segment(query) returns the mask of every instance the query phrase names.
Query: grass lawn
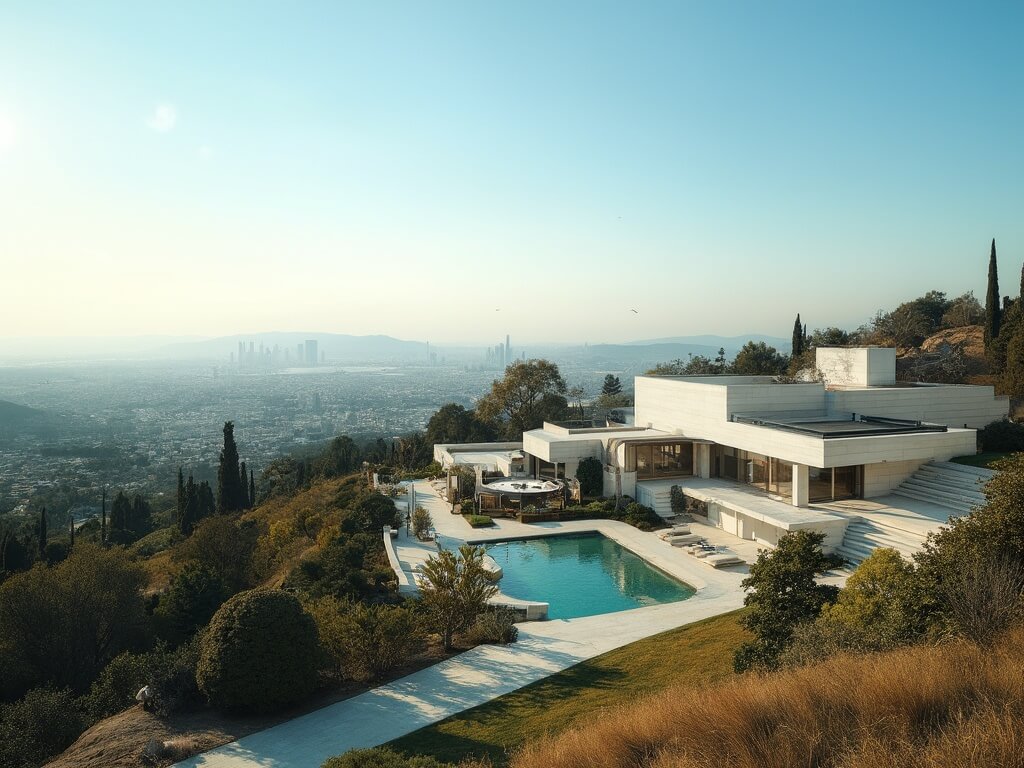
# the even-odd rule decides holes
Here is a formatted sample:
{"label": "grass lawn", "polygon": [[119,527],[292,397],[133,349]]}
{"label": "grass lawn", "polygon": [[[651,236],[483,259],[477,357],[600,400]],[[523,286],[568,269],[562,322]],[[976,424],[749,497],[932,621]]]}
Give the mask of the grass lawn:
{"label": "grass lawn", "polygon": [[547,732],[559,732],[580,719],[606,708],[637,701],[637,697],[686,681],[701,685],[732,676],[732,653],[747,636],[737,621],[741,612],[737,611],[699,622],[636,642],[592,659],[475,708],[414,732],[387,745],[404,753],[431,755],[442,761],[456,762],[466,757],[489,757],[497,767],[507,765],[507,752],[526,740]]}
{"label": "grass lawn", "polygon": [[991,468],[991,464],[999,460],[1007,457],[1012,454],[1004,452],[987,452],[978,454],[961,456],[951,459],[952,462],[965,465],[986,468]]}

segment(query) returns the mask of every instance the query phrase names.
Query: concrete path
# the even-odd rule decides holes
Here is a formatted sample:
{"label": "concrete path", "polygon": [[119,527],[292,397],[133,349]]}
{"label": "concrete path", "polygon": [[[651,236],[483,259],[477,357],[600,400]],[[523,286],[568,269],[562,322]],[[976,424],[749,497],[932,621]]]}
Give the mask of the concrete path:
{"label": "concrete path", "polygon": [[[689,600],[597,616],[519,624],[519,641],[509,646],[481,646],[399,680],[249,736],[178,764],[184,768],[318,768],[326,758],[353,749],[379,745],[515,690],[595,656],[661,632],[739,608],[743,598],[739,583],[747,569],[715,570],[648,534],[616,521],[578,521],[527,526],[502,520],[500,529],[479,536],[461,517],[448,514],[446,504],[423,483],[417,483],[418,504],[429,509],[442,536],[469,540],[498,539],[516,534],[565,531],[599,530],[698,589]],[[399,546],[400,560],[415,553]]]}

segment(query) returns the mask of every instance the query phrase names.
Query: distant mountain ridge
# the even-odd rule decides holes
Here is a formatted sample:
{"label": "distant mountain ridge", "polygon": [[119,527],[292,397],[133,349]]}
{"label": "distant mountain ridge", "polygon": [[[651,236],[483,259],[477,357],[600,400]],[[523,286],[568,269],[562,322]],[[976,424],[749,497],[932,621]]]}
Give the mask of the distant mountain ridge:
{"label": "distant mountain ridge", "polygon": [[48,412],[0,399],[0,436],[9,438],[26,433],[42,436],[51,434],[58,425],[56,419]]}
{"label": "distant mountain ridge", "polygon": [[738,351],[747,341],[762,342],[774,347],[781,352],[790,350],[792,340],[760,334],[747,334],[728,337],[716,335],[681,336],[626,342],[625,345],[631,346],[673,344],[694,345],[713,347],[716,352],[720,348],[725,348],[727,353],[731,350]]}

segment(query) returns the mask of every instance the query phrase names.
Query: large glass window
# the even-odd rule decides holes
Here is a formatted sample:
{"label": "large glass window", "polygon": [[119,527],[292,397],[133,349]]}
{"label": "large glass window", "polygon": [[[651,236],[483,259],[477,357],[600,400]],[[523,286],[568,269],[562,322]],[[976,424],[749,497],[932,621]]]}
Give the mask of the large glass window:
{"label": "large glass window", "polygon": [[692,475],[693,462],[693,443],[651,443],[634,445],[635,465],[638,479],[651,479],[659,477],[672,477]]}
{"label": "large glass window", "polygon": [[847,466],[826,469],[810,467],[809,493],[808,497],[811,502],[822,502],[859,497],[861,490],[860,486],[862,470],[862,466]]}

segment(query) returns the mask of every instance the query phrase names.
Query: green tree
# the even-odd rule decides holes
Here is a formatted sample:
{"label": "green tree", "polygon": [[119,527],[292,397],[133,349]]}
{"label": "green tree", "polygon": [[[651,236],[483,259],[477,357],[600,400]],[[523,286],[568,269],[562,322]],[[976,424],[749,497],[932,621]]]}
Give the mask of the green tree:
{"label": "green tree", "polygon": [[106,663],[120,652],[137,646],[145,638],[145,614],[141,591],[146,582],[145,571],[121,548],[104,549],[82,541],[65,561],[53,567],[38,564],[28,571],[14,575],[0,585],[0,656],[0,687],[6,695],[18,694],[31,687],[50,685],[82,692]]}
{"label": "green tree", "polygon": [[84,729],[84,724],[71,691],[37,688],[27,693],[23,699],[13,704],[0,706],[0,765],[4,768],[34,768],[45,763],[71,745]]}
{"label": "green tree", "polygon": [[257,502],[254,472],[251,468],[249,474],[249,498],[251,506],[256,506]]}
{"label": "green tree", "polygon": [[818,620],[877,632],[881,646],[899,644],[911,640],[918,632],[915,624],[917,596],[913,564],[904,559],[895,549],[882,547],[875,550],[856,569],[840,592],[836,602],[825,606]]}
{"label": "green tree", "polygon": [[580,461],[576,473],[576,478],[580,484],[581,495],[585,497],[600,496],[603,490],[603,466],[601,461],[592,457],[588,457]]}
{"label": "green tree", "polygon": [[433,521],[431,515],[425,508],[417,506],[412,515],[411,522],[414,535],[418,538],[422,538],[427,535],[433,525]]}
{"label": "green tree", "polygon": [[154,615],[161,637],[176,646],[190,639],[196,632],[207,624],[217,610],[229,596],[228,591],[218,574],[196,562],[189,562],[172,581],[166,592],[160,596]]}
{"label": "green tree", "polygon": [[433,414],[427,425],[425,439],[428,445],[473,442],[484,442],[494,439],[494,430],[487,424],[478,418],[475,412],[455,403],[448,403]]}
{"label": "green tree", "polygon": [[605,375],[604,381],[602,387],[602,395],[616,395],[621,394],[622,390],[620,378],[609,373]]}
{"label": "green tree", "polygon": [[248,487],[248,472],[246,467],[246,463],[242,460],[239,467],[239,477],[240,501],[242,505],[242,509],[249,509],[252,505],[249,498]]}
{"label": "green tree", "polygon": [[342,435],[333,439],[324,452],[313,461],[313,474],[319,477],[326,478],[340,477],[351,473],[360,467],[364,458],[363,453],[352,439],[346,435]]}
{"label": "green tree", "polygon": [[797,313],[792,334],[792,348],[791,353],[794,358],[800,357],[803,353],[804,349],[804,338],[805,334],[803,325],[799,313]]}
{"label": "green tree", "polygon": [[377,492],[373,492],[361,500],[355,507],[355,511],[366,519],[362,527],[367,532],[378,535],[385,525],[390,528],[395,527],[399,524],[397,509],[393,500]]}
{"label": "green tree", "polygon": [[505,436],[511,439],[519,438],[523,432],[540,427],[545,420],[557,420],[565,417],[567,411],[566,384],[560,373],[557,365],[546,360],[516,361],[506,368],[505,377],[493,382],[491,390],[479,400],[477,410],[482,419],[497,426]]}
{"label": "green tree", "polygon": [[175,520],[180,530],[184,533],[183,525],[183,521],[185,517],[186,495],[186,487],[182,467],[179,465],[177,481],[176,508],[176,513]]}
{"label": "green tree", "polygon": [[269,712],[294,704],[310,695],[316,684],[320,650],[315,622],[304,610],[296,597],[280,590],[257,589],[235,595],[218,610],[201,638],[196,677],[200,689],[216,707],[229,711]]}
{"label": "green tree", "polygon": [[440,634],[445,650],[451,650],[454,635],[468,628],[486,607],[488,599],[498,591],[483,563],[484,548],[463,544],[456,553],[443,549],[436,556],[431,556],[423,566],[423,581],[420,588],[422,605],[428,621],[432,628]]}
{"label": "green tree", "polygon": [[375,605],[346,602],[333,597],[326,597],[306,605],[307,611],[315,618],[321,643],[330,656],[337,671],[351,679],[362,681],[380,679],[397,666],[407,661],[420,647],[423,637],[419,619],[414,611],[407,606]]}
{"label": "green tree", "polygon": [[774,550],[761,550],[742,586],[747,592],[744,603],[748,610],[741,619],[741,624],[754,635],[754,639],[743,644],[734,655],[734,666],[738,672],[758,668],[773,668],[778,665],[780,656],[790,643],[794,629],[801,623],[817,617],[823,605],[835,601],[839,591],[837,587],[818,583],[817,578],[843,562],[840,557],[824,554],[821,547],[825,534],[804,530],[784,535]]}
{"label": "green tree", "polygon": [[241,485],[238,451],[233,432],[234,428],[233,422],[229,421],[224,423],[223,432],[224,441],[219,459],[217,501],[217,510],[219,514],[244,510],[244,497]]}
{"label": "green tree", "polygon": [[997,260],[995,241],[993,237],[989,262],[985,309],[984,338],[986,345],[992,342],[999,335],[1001,326],[1001,297],[999,292]]}
{"label": "green tree", "polygon": [[955,623],[951,601],[967,599],[967,590],[992,579],[986,565],[997,564],[1010,572],[1024,564],[1024,453],[1016,453],[996,463],[997,472],[985,487],[986,503],[966,516],[951,519],[948,525],[929,537],[922,550],[914,555],[923,585],[922,608],[928,611],[932,624],[940,631],[949,630]]}
{"label": "green tree", "polygon": [[731,372],[740,375],[779,375],[785,372],[789,362],[787,356],[778,352],[775,348],[763,342],[748,341],[737,354],[731,366]]}
{"label": "green tree", "polygon": [[199,522],[189,538],[179,544],[172,553],[172,560],[184,563],[193,562],[206,568],[218,577],[232,594],[253,585],[252,558],[257,543],[259,531],[253,521],[236,521],[221,515],[215,515]]}
{"label": "green tree", "polygon": [[39,514],[37,529],[38,551],[40,560],[46,561],[46,552],[48,541],[48,527],[46,509],[42,507]]}
{"label": "green tree", "polygon": [[948,328],[954,328],[982,324],[985,316],[984,310],[972,292],[968,291],[949,302],[948,306],[941,319],[941,326]]}

